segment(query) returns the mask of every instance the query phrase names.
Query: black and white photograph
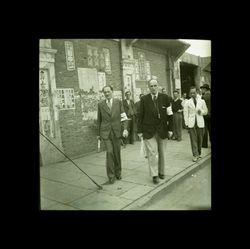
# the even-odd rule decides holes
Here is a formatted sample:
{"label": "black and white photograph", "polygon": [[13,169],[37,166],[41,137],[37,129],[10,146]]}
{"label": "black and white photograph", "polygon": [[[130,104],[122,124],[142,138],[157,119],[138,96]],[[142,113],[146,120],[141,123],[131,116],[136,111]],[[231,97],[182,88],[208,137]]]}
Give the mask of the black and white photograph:
{"label": "black and white photograph", "polygon": [[212,155],[211,144],[211,92],[213,87],[211,75],[211,40],[189,39],[133,39],[121,38],[75,39],[67,38],[39,39],[39,146],[40,210],[44,211],[51,210],[83,211],[90,210],[148,211],[153,210],[212,210],[211,191],[211,159]]}

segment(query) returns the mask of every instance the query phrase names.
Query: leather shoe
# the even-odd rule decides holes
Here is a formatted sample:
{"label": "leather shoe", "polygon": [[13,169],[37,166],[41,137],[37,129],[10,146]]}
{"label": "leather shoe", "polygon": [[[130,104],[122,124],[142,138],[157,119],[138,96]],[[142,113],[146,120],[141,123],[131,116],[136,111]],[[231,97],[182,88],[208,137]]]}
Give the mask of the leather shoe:
{"label": "leather shoe", "polygon": [[159,179],[158,176],[154,176],[153,178],[153,182],[154,184],[158,184],[159,183]]}
{"label": "leather shoe", "polygon": [[115,182],[115,178],[110,178],[109,181],[110,184],[113,184]]}
{"label": "leather shoe", "polygon": [[116,176],[117,181],[118,180],[121,180],[123,178],[120,176]]}
{"label": "leather shoe", "polygon": [[159,178],[161,179],[165,179],[165,176],[163,174],[159,174]]}

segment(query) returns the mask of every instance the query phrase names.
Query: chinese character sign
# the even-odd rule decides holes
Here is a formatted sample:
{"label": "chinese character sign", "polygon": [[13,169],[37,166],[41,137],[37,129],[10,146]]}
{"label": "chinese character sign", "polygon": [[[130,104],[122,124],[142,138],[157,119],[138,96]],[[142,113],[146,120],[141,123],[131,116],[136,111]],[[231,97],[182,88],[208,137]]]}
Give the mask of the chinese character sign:
{"label": "chinese character sign", "polygon": [[69,41],[65,41],[65,50],[66,58],[67,70],[71,71],[74,70],[75,70],[75,63],[74,54],[73,43]]}

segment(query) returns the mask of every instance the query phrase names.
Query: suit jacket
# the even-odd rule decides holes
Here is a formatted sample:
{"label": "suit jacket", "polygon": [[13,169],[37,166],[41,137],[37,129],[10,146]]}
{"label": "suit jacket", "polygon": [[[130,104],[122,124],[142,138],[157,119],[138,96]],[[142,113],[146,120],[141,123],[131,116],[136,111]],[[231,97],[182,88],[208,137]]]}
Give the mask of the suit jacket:
{"label": "suit jacket", "polygon": [[[197,97],[197,103],[195,108],[195,106],[192,98],[189,99],[186,103],[184,107],[184,117],[185,123],[189,128],[193,128],[195,124],[195,118],[197,122],[197,126],[200,128],[204,128],[204,120],[203,115],[206,115],[208,110],[205,102],[203,99]],[[198,115],[197,111],[198,111],[199,108],[201,111],[201,115]]]}
{"label": "suit jacket", "polygon": [[97,124],[97,135],[101,137],[103,139],[108,139],[109,135],[112,129],[117,138],[121,138],[123,129],[127,129],[127,125],[126,121],[122,122],[121,121],[121,114],[124,113],[124,109],[121,100],[113,98],[113,101],[111,111],[109,108],[107,104],[106,103],[106,99],[101,101],[98,105]]}
{"label": "suit jacket", "polygon": [[208,107],[208,111],[207,115],[210,115],[210,101],[211,95],[210,91],[206,91],[202,97],[202,99],[204,99],[206,103],[207,109]]}
{"label": "suit jacket", "polygon": [[[167,95],[160,93],[158,93],[158,98],[157,98],[160,117],[161,118],[158,118],[158,114],[153,101],[152,98],[151,94],[148,94],[142,97],[140,104],[140,108],[138,120],[138,133],[143,133],[143,137],[144,139],[148,139],[152,138],[155,134],[156,132],[159,134],[160,138],[164,139],[168,137],[168,131],[172,131],[173,126],[172,119],[172,115],[167,114],[167,110],[171,109],[169,97]],[[171,113],[172,114],[172,110]]]}
{"label": "suit jacket", "polygon": [[[123,99],[123,104],[124,110],[128,118],[130,117],[129,112],[129,106],[126,99],[124,101]],[[137,112],[135,106],[135,105],[133,100],[130,100],[131,107],[134,112],[134,114],[135,116]]]}

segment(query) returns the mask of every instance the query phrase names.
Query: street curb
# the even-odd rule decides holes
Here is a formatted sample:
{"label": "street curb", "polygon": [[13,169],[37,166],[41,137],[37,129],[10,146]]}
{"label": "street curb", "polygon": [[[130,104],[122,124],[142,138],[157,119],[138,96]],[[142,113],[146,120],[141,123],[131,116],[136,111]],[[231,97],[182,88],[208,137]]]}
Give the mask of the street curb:
{"label": "street curb", "polygon": [[211,157],[211,153],[210,153],[201,159],[197,162],[192,164],[166,181],[161,184],[160,184],[155,188],[149,192],[145,194],[126,206],[121,209],[122,210],[136,210],[143,207],[145,205],[154,198],[156,198],[161,192],[166,191],[166,192],[171,191],[171,189],[177,185],[178,183],[186,178],[200,169],[205,166],[205,164]]}

